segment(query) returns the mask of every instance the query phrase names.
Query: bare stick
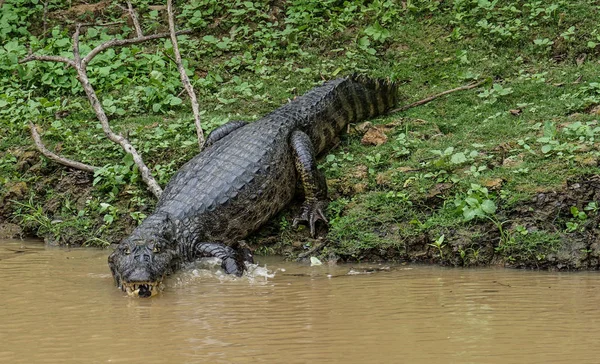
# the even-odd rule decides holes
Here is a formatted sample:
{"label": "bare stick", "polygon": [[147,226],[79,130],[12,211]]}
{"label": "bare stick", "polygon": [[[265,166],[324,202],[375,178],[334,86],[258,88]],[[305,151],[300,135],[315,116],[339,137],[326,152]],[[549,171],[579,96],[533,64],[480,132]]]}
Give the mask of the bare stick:
{"label": "bare stick", "polygon": [[126,138],[119,134],[114,133],[109,124],[109,120],[102,107],[100,101],[95,92],[87,76],[86,69],[80,66],[77,69],[78,78],[86,93],[86,94],[107,138],[115,143],[120,145],[126,152],[131,154],[135,163],[138,168],[143,181],[145,182],[151,192],[158,198],[162,193],[162,189],[152,175],[150,170],[143,161],[142,157],[133,146]]}
{"label": "bare stick", "polygon": [[474,88],[479,86],[488,80],[483,80],[478,82],[448,90],[442,92],[428,97],[419,101],[394,109],[388,112],[388,114],[405,111],[411,108],[425,104],[438,98],[445,95],[458,91],[466,90]]}
{"label": "bare stick", "polygon": [[47,24],[48,6],[48,0],[45,0],[43,6],[44,4],[43,19],[43,33],[41,34],[45,35],[47,31]]}
{"label": "bare stick", "polygon": [[[110,126],[108,118],[101,105],[100,101],[87,76],[86,65],[86,59],[91,60],[90,53],[82,60],[79,49],[79,35],[82,25],[78,24],[73,35],[73,53],[74,59],[72,60],[63,57],[30,55],[19,62],[22,63],[33,60],[54,61],[66,63],[76,69],[78,81],[79,80],[98,119],[107,138],[122,147],[126,153],[130,153],[132,155],[134,162],[138,168],[143,181],[145,182],[151,192],[158,198],[162,193],[162,189],[152,175],[150,170],[146,165],[138,152],[126,138],[119,134],[114,133]],[[136,42],[141,42],[140,39],[149,37],[144,37],[140,38],[136,38]],[[100,51],[107,48],[102,48]],[[170,34],[164,33],[168,36]]]}
{"label": "bare stick", "polygon": [[72,60],[65,57],[45,55],[30,54],[26,57],[20,60],[19,59],[19,63],[24,63],[32,61],[41,61],[58,62],[65,63],[73,67],[74,68],[76,68],[75,62]]}
{"label": "bare stick", "polygon": [[44,144],[37,130],[37,127],[33,123],[29,122],[29,126],[32,137],[37,148],[45,157],[58,163],[72,168],[89,172],[93,173],[100,168],[89,165],[62,157],[50,151]]}
{"label": "bare stick", "polygon": [[134,10],[132,5],[130,1],[127,1],[127,7],[128,5],[127,11],[128,11],[133,23],[134,27],[135,28],[137,37],[143,37],[143,33],[136,13]]}
{"label": "bare stick", "polygon": [[[99,45],[92,50],[82,61],[82,65],[86,66],[93,58],[101,52],[109,48],[114,47],[118,47],[135,44],[142,43],[151,40],[169,37],[171,33],[158,33],[151,35],[145,36],[128,39],[113,39]],[[183,30],[176,33],[179,34],[184,34],[191,33],[191,30]]]}
{"label": "bare stick", "polygon": [[79,49],[79,36],[82,25],[77,23],[75,32],[72,37],[73,45],[73,50],[74,60],[76,67],[75,67],[78,71],[80,67],[81,69],[81,57]]}
{"label": "bare stick", "polygon": [[124,22],[122,21],[114,21],[116,22],[100,23],[79,23],[79,26],[82,27],[108,27],[116,25],[124,24]]}
{"label": "bare stick", "polygon": [[177,41],[177,36],[175,31],[174,18],[172,4],[172,0],[167,0],[167,6],[170,35],[175,59],[182,83],[190,98],[193,113],[194,117],[194,121],[197,133],[198,142],[200,150],[202,150],[205,140],[203,131],[201,125],[199,106],[196,95],[184,68],[181,57]]}

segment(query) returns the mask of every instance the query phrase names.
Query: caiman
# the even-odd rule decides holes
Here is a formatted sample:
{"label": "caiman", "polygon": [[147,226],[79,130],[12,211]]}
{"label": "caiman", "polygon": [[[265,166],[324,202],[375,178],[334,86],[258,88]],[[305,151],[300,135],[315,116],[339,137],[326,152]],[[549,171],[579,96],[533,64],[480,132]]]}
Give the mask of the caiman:
{"label": "caiman", "polygon": [[307,223],[314,237],[316,221],[321,220],[327,222],[323,212],[327,204],[327,188],[324,176],[317,168],[316,156],[325,149],[348,124],[384,114],[395,105],[397,98],[397,85],[393,82],[361,76],[350,76],[329,81],[286,104],[255,122],[231,121],[214,130],[207,138],[205,148],[182,167],[171,179],[157,203],[155,210],[117,247],[108,260],[116,285],[130,296],[149,297],[159,292],[163,278],[186,263],[202,257],[217,257],[222,259],[222,267],[226,273],[241,276],[245,270],[244,258],[232,245],[257,229],[291,202],[296,191],[297,181],[301,182],[305,198],[298,217],[293,220],[294,228],[299,223]]}

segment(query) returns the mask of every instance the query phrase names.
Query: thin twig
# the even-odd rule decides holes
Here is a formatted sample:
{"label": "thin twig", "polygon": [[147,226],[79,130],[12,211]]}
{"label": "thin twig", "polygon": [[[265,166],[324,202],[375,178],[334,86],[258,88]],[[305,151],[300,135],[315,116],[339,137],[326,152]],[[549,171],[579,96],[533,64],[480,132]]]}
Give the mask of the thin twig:
{"label": "thin twig", "polygon": [[130,1],[127,1],[128,11],[134,25],[136,32],[137,37],[143,37],[143,33],[136,13],[134,10],[132,5]]}
{"label": "thin twig", "polygon": [[[92,50],[82,61],[82,65],[85,66],[97,55],[101,52],[109,48],[114,47],[118,47],[135,44],[142,43],[151,40],[169,37],[171,33],[158,33],[151,35],[127,39],[113,39],[105,42],[99,45]],[[177,32],[177,35],[186,34],[191,33],[191,30],[184,30]]]}
{"label": "thin twig", "polygon": [[182,83],[190,98],[190,100],[194,117],[194,121],[197,133],[198,142],[200,150],[202,150],[205,140],[203,131],[201,125],[199,106],[196,95],[184,68],[179,49],[177,41],[177,33],[175,32],[174,17],[173,13],[172,0],[167,0],[167,7],[169,27],[170,35],[175,59]]}
{"label": "thin twig", "polygon": [[81,27],[106,27],[123,24],[125,23],[122,21],[113,21],[115,22],[101,23],[79,23],[78,25]]}
{"label": "thin twig", "polygon": [[110,126],[108,118],[101,105],[100,101],[87,76],[86,70],[82,61],[80,66],[76,68],[79,80],[84,89],[92,107],[93,108],[107,138],[113,142],[120,145],[125,152],[131,154],[134,162],[138,168],[140,175],[150,191],[158,198],[162,193],[162,189],[152,175],[151,171],[144,162],[141,155],[129,141],[129,140],[120,134],[116,134]]}
{"label": "thin twig", "polygon": [[77,23],[76,28],[76,29],[72,37],[73,45],[73,49],[74,61],[76,66],[75,68],[79,71],[81,64],[81,57],[79,49],[79,36],[82,25]]}
{"label": "thin twig", "polygon": [[68,58],[59,56],[43,55],[31,54],[26,57],[20,60],[19,59],[19,63],[24,63],[32,61],[41,61],[58,62],[65,63],[75,68],[76,68],[75,62]]}
{"label": "thin twig", "polygon": [[[86,65],[91,59],[101,51],[107,48],[106,44],[112,41],[107,42],[91,51],[83,60],[80,55],[79,46],[79,36],[82,24],[78,24],[72,38],[73,40],[73,60],[64,57],[52,56],[43,56],[32,54],[18,62],[22,63],[34,60],[50,61],[67,63],[75,69],[77,73],[77,78],[82,86],[107,138],[113,142],[120,145],[125,152],[131,154],[134,162],[137,166],[142,179],[155,197],[159,198],[162,193],[162,189],[143,160],[142,157],[128,139],[121,135],[114,132],[110,126],[108,118],[94,89],[88,79]],[[160,38],[159,34],[154,36],[137,38],[118,42],[117,46],[122,45],[139,43],[145,40]],[[165,33],[162,37],[169,36],[169,33]],[[96,54],[92,54],[95,50]]]}
{"label": "thin twig", "polygon": [[394,109],[388,112],[388,114],[405,111],[411,108],[425,104],[438,98],[445,95],[458,91],[466,90],[474,88],[479,86],[488,80],[482,80],[478,82],[466,85],[449,90],[444,91],[440,93],[430,96],[426,98],[410,104]]}
{"label": "thin twig", "polygon": [[89,165],[62,157],[50,151],[44,144],[37,130],[37,127],[31,122],[29,122],[29,126],[31,135],[38,150],[46,157],[58,163],[72,168],[89,172],[93,173],[100,168],[98,167]]}
{"label": "thin twig", "polygon": [[47,24],[48,6],[48,0],[45,0],[43,6],[44,4],[43,17],[43,30],[42,34],[44,34],[45,35],[47,31]]}

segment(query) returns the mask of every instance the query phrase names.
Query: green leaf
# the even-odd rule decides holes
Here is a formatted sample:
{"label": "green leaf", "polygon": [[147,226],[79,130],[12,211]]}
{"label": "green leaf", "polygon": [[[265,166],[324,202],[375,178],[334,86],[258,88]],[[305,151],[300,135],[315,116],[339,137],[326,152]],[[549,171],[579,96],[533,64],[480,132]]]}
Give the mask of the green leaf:
{"label": "green leaf", "polygon": [[87,32],[87,36],[91,38],[96,37],[98,34],[98,30],[95,28],[88,28]]}
{"label": "green leaf", "polygon": [[464,209],[463,214],[464,219],[467,221],[473,220],[474,218],[478,216],[478,209],[470,209],[466,208],[468,209]]}
{"label": "green leaf", "polygon": [[368,37],[364,36],[366,37],[361,37],[358,41],[359,46],[360,46],[364,48],[369,46],[370,45],[370,41],[369,41]]}
{"label": "green leaf", "polygon": [[18,50],[20,47],[18,41],[10,41],[12,42],[7,42],[4,46],[5,50],[8,52],[12,52]]}
{"label": "green leaf", "polygon": [[481,204],[481,210],[487,214],[491,214],[490,215],[495,213],[497,208],[495,203],[491,200],[487,199],[488,200],[484,200]]}
{"label": "green leaf", "polygon": [[98,74],[101,76],[108,76],[110,73],[112,68],[111,66],[107,66],[105,67],[99,67],[98,70]]}
{"label": "green leaf", "polygon": [[123,158],[122,160],[124,165],[128,167],[132,166],[134,163],[133,156],[131,153],[127,153]]}
{"label": "green leaf", "polygon": [[114,217],[112,215],[108,214],[106,215],[104,215],[104,222],[110,225],[114,220]]}
{"label": "green leaf", "polygon": [[63,47],[69,44],[70,40],[67,38],[60,38],[62,39],[58,39],[55,41],[55,45],[58,47]]}
{"label": "green leaf", "polygon": [[453,154],[451,158],[451,163],[455,164],[459,164],[463,163],[467,161],[467,159],[464,153],[462,152],[458,152],[460,153]]}
{"label": "green leaf", "polygon": [[542,146],[541,151],[545,154],[546,154],[552,151],[553,148],[551,144],[546,144]]}
{"label": "green leaf", "polygon": [[212,35],[207,35],[203,37],[203,40],[209,43],[216,44],[219,40],[215,37]]}
{"label": "green leaf", "polygon": [[174,96],[170,99],[170,105],[173,106],[179,105],[183,102],[181,98]]}
{"label": "green leaf", "polygon": [[467,197],[465,200],[466,203],[470,206],[477,206],[479,204],[479,200],[473,197]]}

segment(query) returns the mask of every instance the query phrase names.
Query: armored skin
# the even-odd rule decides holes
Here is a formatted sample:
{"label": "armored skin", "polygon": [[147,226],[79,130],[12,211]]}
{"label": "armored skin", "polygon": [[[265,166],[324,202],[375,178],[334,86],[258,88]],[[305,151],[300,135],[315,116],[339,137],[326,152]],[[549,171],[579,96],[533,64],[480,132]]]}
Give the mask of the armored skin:
{"label": "armored skin", "polygon": [[164,277],[178,269],[183,263],[210,256],[221,258],[224,272],[241,276],[244,270],[244,257],[230,246],[257,229],[290,203],[295,193],[297,180],[301,182],[305,197],[300,213],[292,224],[307,223],[313,236],[317,220],[326,221],[323,211],[327,205],[327,189],[324,176],[317,168],[316,158],[348,124],[383,114],[396,105],[397,87],[393,82],[359,76],[351,76],[326,82],[255,122],[232,121],[216,129],[208,136],[205,149],[180,168],[167,185],[157,204],[155,211],[142,222],[129,237],[125,238],[108,258],[109,265],[117,286],[132,296],[148,297],[158,293],[160,284]]}

